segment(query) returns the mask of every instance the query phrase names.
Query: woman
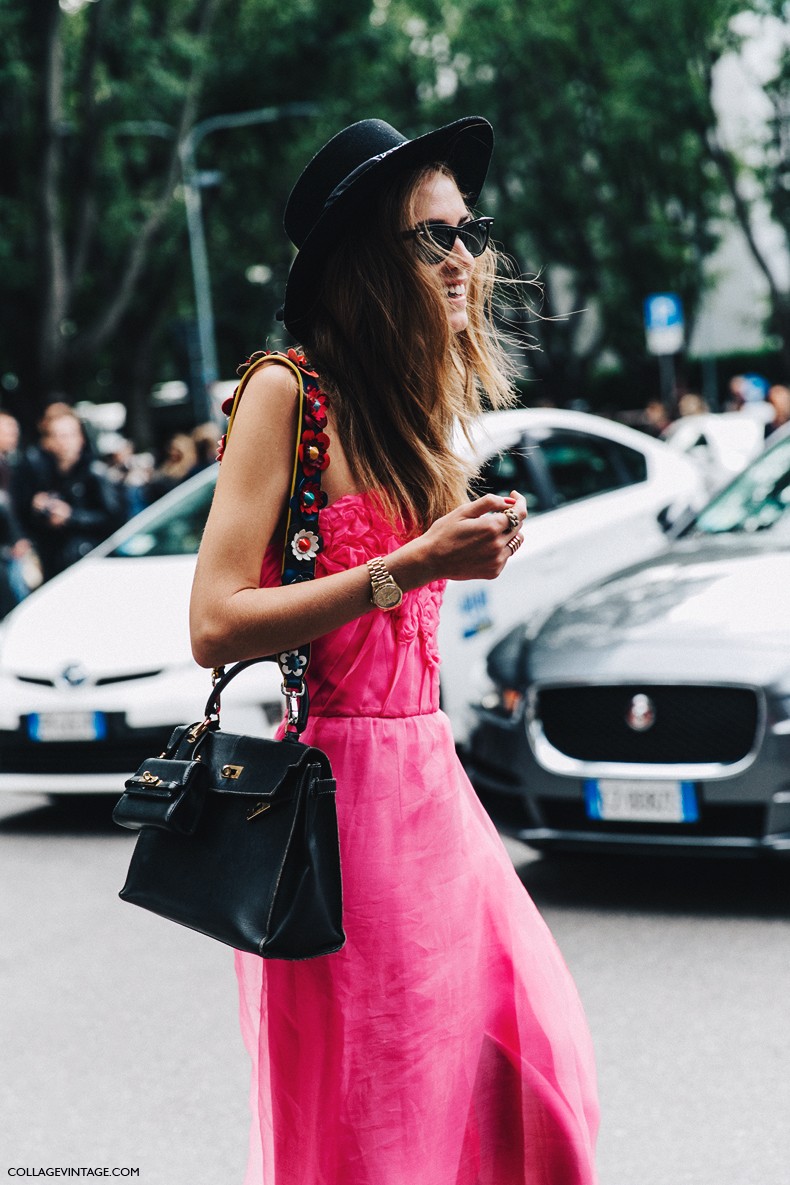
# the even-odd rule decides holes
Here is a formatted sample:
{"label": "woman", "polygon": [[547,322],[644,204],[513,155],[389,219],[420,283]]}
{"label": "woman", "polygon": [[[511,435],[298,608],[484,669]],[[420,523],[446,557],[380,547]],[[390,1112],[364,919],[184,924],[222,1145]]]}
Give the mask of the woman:
{"label": "woman", "polygon": [[274,359],[253,376],[237,411],[199,558],[192,603],[193,649],[198,662],[207,667],[314,642],[310,672],[311,714],[303,739],[327,751],[336,775],[347,944],[339,953],[296,964],[237,955],[243,1031],[253,1062],[253,1122],[247,1185],[591,1185],[597,1115],[591,1050],[583,1014],[568,972],[456,758],[449,722],[439,710],[436,628],[444,580],[496,577],[519,544],[526,510],[522,496],[467,498],[468,473],[450,446],[455,423],[468,424],[480,408],[481,391],[495,407],[510,399],[505,356],[487,316],[495,264],[487,245],[489,224],[470,213],[482,187],[494,141],[489,123],[472,116],[411,141],[380,120],[365,120],[336,135],[307,166],[289,198],[284,224],[298,251],[289,277],[282,319],[302,344],[326,391],[331,463],[322,474],[329,505],[320,514],[319,580],[280,587],[280,541],[297,427],[295,377]]}

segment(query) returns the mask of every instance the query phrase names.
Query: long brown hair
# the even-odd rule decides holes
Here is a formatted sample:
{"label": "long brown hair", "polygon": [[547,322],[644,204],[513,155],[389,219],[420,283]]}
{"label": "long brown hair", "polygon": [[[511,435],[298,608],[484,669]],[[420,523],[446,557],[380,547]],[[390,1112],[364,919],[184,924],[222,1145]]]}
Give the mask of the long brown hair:
{"label": "long brown hair", "polygon": [[492,250],[477,259],[467,294],[468,326],[457,335],[450,329],[444,288],[438,269],[422,261],[400,231],[414,225],[417,196],[424,182],[435,173],[453,176],[443,164],[435,164],[408,175],[387,190],[334,251],[323,275],[314,318],[303,345],[332,398],[339,433],[355,480],[362,489],[376,491],[391,518],[399,518],[411,529],[422,529],[466,499],[473,470],[454,450],[457,429],[466,433],[485,404],[495,409],[513,403],[513,366],[493,322],[491,306],[497,265]]}

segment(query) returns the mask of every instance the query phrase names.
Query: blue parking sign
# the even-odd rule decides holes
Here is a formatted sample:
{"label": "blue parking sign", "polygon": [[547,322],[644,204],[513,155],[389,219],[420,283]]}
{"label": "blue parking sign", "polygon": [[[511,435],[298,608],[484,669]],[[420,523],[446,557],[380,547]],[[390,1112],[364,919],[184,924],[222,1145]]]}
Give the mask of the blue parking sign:
{"label": "blue parking sign", "polygon": [[659,293],[648,296],[644,302],[644,321],[648,352],[658,355],[675,354],[682,348],[684,340],[684,318],[682,302],[676,293]]}

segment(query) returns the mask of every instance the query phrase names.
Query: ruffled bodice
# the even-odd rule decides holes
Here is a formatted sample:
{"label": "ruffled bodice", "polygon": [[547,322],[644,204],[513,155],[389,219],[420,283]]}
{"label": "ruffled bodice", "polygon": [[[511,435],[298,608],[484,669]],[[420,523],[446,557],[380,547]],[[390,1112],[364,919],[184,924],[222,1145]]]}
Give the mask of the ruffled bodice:
{"label": "ruffled bodice", "polygon": [[[435,712],[439,706],[439,688],[437,635],[444,580],[406,593],[399,608],[387,613],[375,609],[312,643],[309,676],[310,716],[341,716],[400,717]],[[352,492],[321,510],[319,523],[323,546],[316,560],[316,578],[353,568],[376,556],[389,554],[406,542],[406,535],[388,523],[374,496]],[[281,545],[273,544],[265,554],[260,585],[271,587],[280,583]]]}

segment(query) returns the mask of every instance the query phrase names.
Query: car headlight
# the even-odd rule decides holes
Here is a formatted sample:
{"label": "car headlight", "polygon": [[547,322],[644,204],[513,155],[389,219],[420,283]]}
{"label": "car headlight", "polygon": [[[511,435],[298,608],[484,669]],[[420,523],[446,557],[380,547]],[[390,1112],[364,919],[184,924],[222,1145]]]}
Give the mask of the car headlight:
{"label": "car headlight", "polygon": [[495,713],[511,719],[518,715],[524,702],[524,692],[514,688],[495,688],[481,697],[480,706],[487,711]]}
{"label": "car headlight", "polygon": [[493,711],[509,718],[515,717],[523,707],[527,682],[527,666],[528,636],[526,623],[520,623],[500,640],[489,653],[487,660],[487,672],[493,686],[481,699],[481,706],[488,711]]}

